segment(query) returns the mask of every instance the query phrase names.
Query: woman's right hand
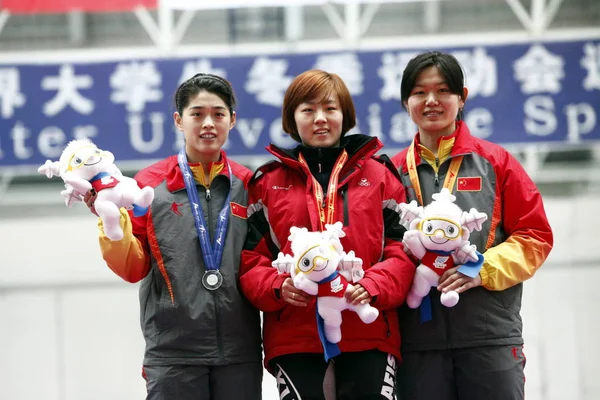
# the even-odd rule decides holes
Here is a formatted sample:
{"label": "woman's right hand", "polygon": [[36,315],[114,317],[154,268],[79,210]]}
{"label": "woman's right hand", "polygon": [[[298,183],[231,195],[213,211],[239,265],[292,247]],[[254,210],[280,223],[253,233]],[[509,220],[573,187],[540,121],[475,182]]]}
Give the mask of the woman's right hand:
{"label": "woman's right hand", "polygon": [[86,193],[83,199],[83,200],[90,210],[94,215],[99,216],[96,211],[94,203],[97,197],[97,192],[93,189],[92,189]]}
{"label": "woman's right hand", "polygon": [[282,285],[281,292],[282,297],[286,303],[296,306],[301,307],[306,307],[313,296],[310,295],[294,286],[292,278],[288,276],[285,280]]}

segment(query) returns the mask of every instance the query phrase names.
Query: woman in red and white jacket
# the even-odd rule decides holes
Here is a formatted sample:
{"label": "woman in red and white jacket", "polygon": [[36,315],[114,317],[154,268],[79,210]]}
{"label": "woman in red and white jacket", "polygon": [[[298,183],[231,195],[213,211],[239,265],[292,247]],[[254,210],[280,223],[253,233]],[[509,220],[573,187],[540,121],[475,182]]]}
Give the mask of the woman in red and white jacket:
{"label": "woman in red and white jacket", "polygon": [[364,135],[345,135],[356,123],[354,106],[347,87],[337,75],[313,69],[296,77],[285,94],[282,114],[284,130],[301,144],[292,149],[282,149],[270,144],[268,150],[279,159],[258,169],[249,185],[249,232],[242,256],[241,279],[242,291],[252,304],[264,312],[263,335],[266,367],[278,377],[278,388],[282,396],[287,391],[286,399],[323,399],[323,379],[328,366],[317,328],[315,298],[294,287],[289,274],[280,274],[271,264],[280,252],[291,254],[289,236],[291,226],[305,227],[310,231],[324,230],[324,224],[342,221],[346,236],[340,240],[346,252],[353,250],[363,261],[364,277],[347,296],[349,303],[370,303],[381,311],[379,317],[371,324],[364,324],[354,312],[342,312],[342,338],[338,348],[342,353],[334,357],[337,399],[378,399],[393,394],[396,365],[399,355],[400,339],[396,308],[403,303],[416,268],[403,250],[402,239],[405,230],[399,223],[397,204],[406,200],[405,193],[394,167],[374,155],[383,146],[377,138]]}

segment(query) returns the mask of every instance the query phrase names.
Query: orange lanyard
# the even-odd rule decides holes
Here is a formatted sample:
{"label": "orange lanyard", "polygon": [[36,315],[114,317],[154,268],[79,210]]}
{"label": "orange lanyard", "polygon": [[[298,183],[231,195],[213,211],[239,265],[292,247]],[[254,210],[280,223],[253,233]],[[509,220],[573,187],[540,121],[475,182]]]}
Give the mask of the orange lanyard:
{"label": "orange lanyard", "polygon": [[[325,199],[323,197],[323,190],[321,185],[311,173],[312,185],[319,214],[319,227],[321,231],[325,231],[325,224],[334,224],[335,210],[335,206],[337,194],[337,188],[339,175],[344,165],[348,159],[348,154],[345,149],[344,149],[338,158],[334,166],[330,176],[327,192]],[[310,169],[304,157],[300,153],[299,158],[300,163],[305,166],[310,172]],[[326,205],[324,200],[326,200]]]}
{"label": "orange lanyard", "polygon": [[[408,149],[407,159],[408,169],[410,179],[418,201],[423,207],[424,205],[419,179],[416,169],[416,164],[414,154],[414,139]],[[451,193],[452,191],[464,156],[457,156],[452,159],[443,185],[444,188],[448,188]]]}

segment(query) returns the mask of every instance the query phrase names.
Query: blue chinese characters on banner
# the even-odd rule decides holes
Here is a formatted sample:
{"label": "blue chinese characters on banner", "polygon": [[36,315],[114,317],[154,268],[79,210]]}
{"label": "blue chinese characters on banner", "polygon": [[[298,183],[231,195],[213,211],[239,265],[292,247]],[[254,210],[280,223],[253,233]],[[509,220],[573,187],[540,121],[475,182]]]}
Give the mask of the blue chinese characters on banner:
{"label": "blue chinese characters on banner", "polygon": [[[159,159],[176,153],[182,147],[183,135],[175,131],[172,120],[174,91],[180,82],[199,72],[216,73],[231,81],[238,97],[237,123],[226,145],[231,156],[267,156],[264,147],[271,142],[286,147],[295,144],[281,129],[281,106],[285,90],[295,75],[314,67],[339,74],[346,82],[356,103],[359,122],[354,131],[379,137],[390,151],[406,147],[417,130],[400,104],[400,84],[402,71],[412,57],[423,50],[398,50],[307,54],[158,60],[149,59],[87,64],[0,65],[0,168],[41,165],[48,159],[57,159],[68,140],[89,136],[99,147],[112,151],[118,162]],[[474,135],[502,144],[525,143],[579,143],[600,139],[600,41],[586,41],[467,47],[441,50],[454,54],[464,66],[469,94],[466,109],[466,119]]]}

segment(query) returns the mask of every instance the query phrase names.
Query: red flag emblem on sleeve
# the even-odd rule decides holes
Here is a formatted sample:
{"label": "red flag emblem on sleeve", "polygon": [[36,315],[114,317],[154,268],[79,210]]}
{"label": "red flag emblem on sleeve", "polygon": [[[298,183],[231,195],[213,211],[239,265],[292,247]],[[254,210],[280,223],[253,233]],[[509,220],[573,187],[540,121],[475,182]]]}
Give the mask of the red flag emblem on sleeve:
{"label": "red flag emblem on sleeve", "polygon": [[457,184],[457,191],[481,191],[482,187],[482,177],[459,177]]}
{"label": "red flag emblem on sleeve", "polygon": [[234,202],[230,202],[230,204],[231,214],[235,216],[243,219],[247,219],[247,207]]}

